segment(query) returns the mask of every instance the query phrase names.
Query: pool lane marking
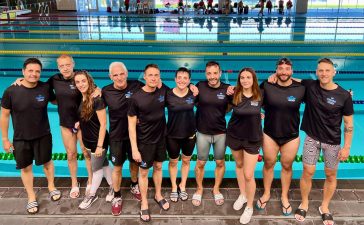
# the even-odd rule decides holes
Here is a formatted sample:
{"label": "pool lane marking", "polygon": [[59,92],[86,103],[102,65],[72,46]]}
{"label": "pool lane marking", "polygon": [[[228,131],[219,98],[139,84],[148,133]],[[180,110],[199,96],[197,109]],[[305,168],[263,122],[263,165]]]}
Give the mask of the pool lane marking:
{"label": "pool lane marking", "polygon": [[324,52],[310,53],[306,52],[302,53],[292,52],[234,52],[230,53],[224,52],[133,52],[99,51],[98,52],[94,51],[49,51],[19,50],[0,50],[0,54],[9,55],[33,55],[37,54],[42,55],[58,55],[62,54],[79,55],[138,55],[136,56],[145,55],[181,55],[204,56],[283,56],[281,55],[290,56],[324,56],[328,57],[329,56],[337,57],[339,56],[343,57],[347,56],[356,57],[364,57],[364,53],[342,53]]}
{"label": "pool lane marking", "polygon": [[185,43],[208,44],[214,43],[231,44],[288,44],[319,44],[352,45],[364,45],[363,41],[316,41],[268,41],[270,40],[262,41],[257,41],[253,40],[251,41],[247,40],[243,41],[214,41],[210,40],[202,41],[193,40],[189,41],[169,40],[110,40],[91,40],[69,39],[8,39],[0,39],[0,42],[7,43],[13,42],[38,43],[125,43],[165,43]]}

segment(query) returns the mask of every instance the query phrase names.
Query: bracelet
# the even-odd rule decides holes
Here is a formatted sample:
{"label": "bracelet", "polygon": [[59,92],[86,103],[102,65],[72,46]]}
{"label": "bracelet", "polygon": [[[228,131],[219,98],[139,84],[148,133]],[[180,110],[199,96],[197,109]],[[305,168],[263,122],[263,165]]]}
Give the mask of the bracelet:
{"label": "bracelet", "polygon": [[103,148],[103,146],[101,146],[97,145],[98,148]]}
{"label": "bracelet", "polygon": [[2,137],[2,139],[3,141],[8,140],[10,140],[6,137]]}

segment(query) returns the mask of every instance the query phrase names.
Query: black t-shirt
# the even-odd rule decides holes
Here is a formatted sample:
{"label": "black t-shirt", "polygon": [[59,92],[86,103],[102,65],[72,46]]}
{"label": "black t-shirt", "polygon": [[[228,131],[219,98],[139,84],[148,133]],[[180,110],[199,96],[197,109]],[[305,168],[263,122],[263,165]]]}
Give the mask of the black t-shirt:
{"label": "black t-shirt", "polygon": [[28,88],[24,86],[11,86],[6,89],[3,95],[1,104],[3,108],[10,110],[14,131],[13,140],[33,140],[44,136],[50,134],[50,128],[47,111],[48,102],[55,100],[55,96],[50,88],[49,84],[39,81],[36,87],[32,88]]}
{"label": "black t-shirt", "polygon": [[[80,119],[80,126],[82,133],[82,139],[84,142],[91,143],[96,143],[98,142],[100,127],[100,122],[97,115],[96,111],[98,111],[106,108],[105,104],[102,98],[101,97],[97,97],[93,99],[93,114],[90,119],[86,121],[87,120]],[[78,109],[78,113],[80,116],[83,103],[82,101]]]}
{"label": "black t-shirt", "polygon": [[49,78],[48,82],[55,93],[58,106],[58,112],[60,120],[60,125],[66,127],[70,128],[74,127],[74,125],[79,119],[77,111],[82,99],[82,96],[75,86],[72,79],[66,79],[59,73]]}
{"label": "black t-shirt", "polygon": [[292,84],[286,87],[276,84],[272,84],[265,81],[259,87],[264,90],[263,104],[265,112],[264,127],[264,132],[270,136],[276,138],[289,138],[298,136],[299,134],[300,113],[299,112],[300,106],[305,96],[305,87],[298,82],[292,80]]}
{"label": "black t-shirt", "polygon": [[194,113],[195,96],[193,96],[193,93],[189,90],[185,96],[181,97],[178,96],[173,93],[173,89],[171,89],[167,92],[166,101],[166,105],[168,109],[167,136],[173,138],[185,138],[190,137],[194,135],[196,131],[196,123]]}
{"label": "black t-shirt", "polygon": [[226,123],[225,116],[227,108],[229,101],[226,92],[229,85],[221,82],[220,86],[217,88],[213,88],[209,86],[207,81],[203,81],[196,84],[199,90],[199,94],[197,98],[197,112],[196,110],[197,128],[198,132],[205,134],[212,135],[221,134],[226,132]]}
{"label": "black t-shirt", "polygon": [[127,83],[127,87],[125,89],[121,90],[115,88],[113,83],[106,86],[102,89],[102,96],[105,102],[108,107],[109,117],[110,141],[120,141],[129,139],[128,128],[128,120],[127,115],[130,103],[131,97],[134,93],[138,92],[144,85],[143,83],[138,81],[133,80],[129,81],[128,79]]}
{"label": "black t-shirt", "polygon": [[302,123],[301,130],[305,131],[307,135],[321,142],[329,144],[338,145],[341,143],[341,125],[343,116],[349,116],[354,114],[353,104],[351,96],[349,92],[339,86],[333,90],[326,90],[321,87],[318,80],[302,80],[302,84],[306,87],[306,104]]}
{"label": "black t-shirt", "polygon": [[166,92],[168,88],[163,85],[161,89],[157,89],[153,92],[146,92],[142,89],[138,92],[133,95],[131,99],[130,107],[128,112],[128,116],[137,116],[138,121],[136,129],[138,142],[145,144],[154,144],[159,142],[165,135],[165,127],[166,123],[165,116],[165,102]]}
{"label": "black t-shirt", "polygon": [[241,102],[237,105],[233,105],[232,110],[233,110],[231,118],[228,123],[227,134],[237,139],[242,140],[253,142],[258,142],[262,140],[261,112],[262,105],[262,101],[254,101],[251,96],[250,98],[243,98]]}

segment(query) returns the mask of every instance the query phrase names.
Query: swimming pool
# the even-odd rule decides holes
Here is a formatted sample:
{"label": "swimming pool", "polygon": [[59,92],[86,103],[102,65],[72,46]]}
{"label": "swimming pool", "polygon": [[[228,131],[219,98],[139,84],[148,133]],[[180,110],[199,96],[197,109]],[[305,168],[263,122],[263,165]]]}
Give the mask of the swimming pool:
{"label": "swimming pool", "polygon": [[[33,56],[39,57],[44,65],[42,81],[57,72],[55,58],[63,52],[75,56],[76,68],[89,70],[94,77],[98,86],[102,87],[110,83],[108,76],[108,65],[113,61],[123,61],[129,69],[129,79],[141,79],[144,66],[149,63],[156,63],[160,66],[163,81],[170,86],[174,85],[174,70],[181,66],[191,68],[193,83],[204,79],[204,64],[211,59],[219,61],[223,70],[222,81],[235,85],[238,71],[243,67],[249,66],[256,69],[260,82],[268,77],[274,70],[275,61],[280,57],[287,56],[291,58],[294,64],[294,76],[300,78],[315,78],[316,59],[329,56],[334,59],[338,72],[335,79],[342,87],[354,90],[355,129],[351,155],[359,156],[364,155],[361,150],[364,119],[364,94],[362,90],[364,77],[363,63],[364,57],[364,18],[337,18],[273,17],[261,19],[250,17],[149,17],[62,16],[46,18],[32,17],[23,20],[17,20],[0,25],[1,52],[0,59],[1,92],[22,74],[20,69],[25,58]],[[361,158],[353,158],[351,163],[340,163],[339,178],[358,178],[363,179],[364,163],[360,163]],[[49,106],[50,121],[54,142],[54,153],[65,153],[60,136],[58,115],[54,106]],[[20,176],[15,168],[13,160],[0,160],[0,176]],[[67,163],[63,155],[56,155],[56,176],[68,176]],[[227,149],[227,169],[225,177],[235,177],[234,162],[230,160],[230,150]],[[294,162],[294,177],[299,178],[302,171],[302,163]],[[209,161],[206,176],[213,177],[214,163]],[[323,178],[323,163],[318,163],[316,178]],[[262,177],[262,163],[258,163],[255,177]],[[167,163],[164,163],[163,169],[164,175],[168,176]],[[86,171],[80,168],[79,175],[86,176]],[[280,165],[275,168],[276,177],[280,172]],[[41,168],[37,168],[36,176],[41,176]],[[125,169],[122,173],[128,177],[129,172]],[[300,146],[299,155],[303,152]],[[80,161],[82,168],[85,162]],[[193,176],[192,168],[189,175]],[[225,118],[229,119],[229,113]]]}

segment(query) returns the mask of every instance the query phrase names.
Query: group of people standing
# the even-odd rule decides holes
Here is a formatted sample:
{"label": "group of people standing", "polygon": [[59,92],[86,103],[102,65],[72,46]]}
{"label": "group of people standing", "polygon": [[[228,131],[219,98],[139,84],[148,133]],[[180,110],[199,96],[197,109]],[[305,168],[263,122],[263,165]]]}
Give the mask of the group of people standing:
{"label": "group of people standing", "polygon": [[[97,199],[97,190],[104,176],[111,187],[106,199],[112,202],[111,211],[113,215],[120,215],[122,208],[122,199],[120,188],[122,167],[127,158],[130,162],[131,191],[140,204],[140,220],[151,221],[147,197],[149,169],[153,167],[153,179],[155,187],[154,200],[162,210],[169,210],[170,202],[161,194],[162,164],[169,155],[169,171],[172,188],[169,198],[171,202],[189,200],[186,185],[192,153],[196,144],[198,157],[195,170],[197,188],[191,199],[195,207],[201,206],[204,189],[203,182],[206,162],[208,161],[210,148],[214,150],[215,168],[215,183],[212,191],[216,206],[224,205],[224,197],[220,190],[225,171],[225,157],[226,146],[230,147],[236,163],[236,172],[240,193],[233,205],[234,210],[241,210],[247,204],[239,220],[243,224],[249,223],[253,214],[253,204],[256,187],[254,173],[261,146],[264,156],[264,193],[254,206],[259,210],[265,209],[269,201],[274,167],[277,155],[281,155],[281,174],[282,190],[281,199],[282,213],[288,217],[293,210],[289,202],[288,193],[292,175],[292,165],[299,146],[300,104],[306,102],[301,128],[306,134],[303,152],[303,174],[300,182],[302,201],[295,213],[296,220],[304,222],[309,205],[308,199],[316,163],[322,149],[324,154],[326,177],[322,203],[319,208],[324,224],[333,224],[333,218],[329,210],[329,204],[336,187],[336,174],[339,161],[346,160],[349,155],[353,129],[353,105],[350,93],[332,81],[336,71],[333,62],[328,58],[319,59],[316,72],[318,80],[301,80],[293,78],[292,62],[285,57],[277,61],[275,74],[259,86],[256,72],[251,68],[244,68],[239,71],[235,87],[224,83],[220,79],[222,72],[219,62],[209,61],[205,68],[206,81],[200,81],[195,85],[191,84],[191,71],[181,66],[175,73],[175,88],[170,88],[161,82],[159,65],[149,63],[144,70],[145,84],[138,81],[128,80],[128,70],[122,62],[112,62],[109,67],[109,77],[113,82],[99,91],[88,71],[74,71],[74,61],[70,55],[62,55],[56,60],[61,73],[52,77],[46,82],[39,81],[42,65],[38,59],[32,58],[26,60],[23,67],[23,78],[18,86],[12,85],[4,92],[1,111],[2,139],[5,151],[13,150],[17,167],[21,170],[22,180],[28,194],[27,212],[37,214],[39,207],[33,188],[32,164],[44,165],[51,200],[58,201],[62,195],[54,186],[54,167],[51,160],[52,142],[47,113],[48,101],[58,104],[62,136],[67,153],[72,182],[70,198],[78,198],[80,194],[77,176],[76,144],[78,139],[85,157],[89,176],[87,193],[78,208],[87,210]],[[13,143],[9,142],[8,133],[10,113],[13,121],[14,131]],[[177,165],[180,155],[182,159],[181,182],[177,184]],[[112,171],[105,153],[110,145],[111,162],[115,165]],[[344,119],[344,144],[341,148],[341,125]],[[106,128],[106,107],[109,112],[109,133]],[[228,111],[232,111],[231,118],[227,125],[225,116]],[[264,129],[260,126],[264,109]],[[165,107],[168,112],[168,123],[165,114]]]}

